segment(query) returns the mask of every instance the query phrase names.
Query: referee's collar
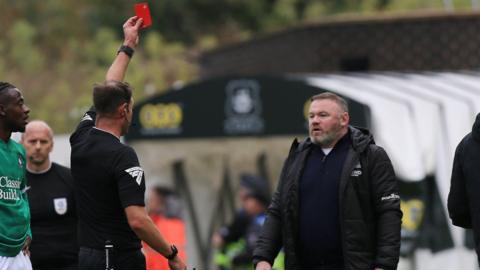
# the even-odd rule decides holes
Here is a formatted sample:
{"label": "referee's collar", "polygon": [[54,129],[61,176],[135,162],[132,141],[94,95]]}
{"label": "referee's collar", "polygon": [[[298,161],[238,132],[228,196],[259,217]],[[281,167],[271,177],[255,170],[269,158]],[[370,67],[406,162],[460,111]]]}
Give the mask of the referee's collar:
{"label": "referee's collar", "polygon": [[41,171],[34,171],[34,170],[29,168],[28,163],[27,164],[26,169],[29,173],[33,174],[38,175],[46,173],[50,170],[52,166],[52,162],[50,160],[48,168],[45,169]]}
{"label": "referee's collar", "polygon": [[114,134],[110,132],[103,129],[96,127],[92,127],[95,129],[101,131],[105,133],[107,133],[113,136],[119,140],[120,140],[120,137],[118,137]]}

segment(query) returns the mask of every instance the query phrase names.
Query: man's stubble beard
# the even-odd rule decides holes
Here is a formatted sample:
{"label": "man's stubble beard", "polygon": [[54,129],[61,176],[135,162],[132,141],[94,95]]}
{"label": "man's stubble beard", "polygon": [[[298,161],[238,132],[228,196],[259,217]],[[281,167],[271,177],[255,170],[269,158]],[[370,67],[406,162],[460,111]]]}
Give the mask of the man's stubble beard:
{"label": "man's stubble beard", "polygon": [[311,141],[315,144],[320,146],[324,146],[331,145],[340,135],[342,128],[340,125],[340,123],[338,123],[335,129],[326,134],[325,134],[319,138],[317,136],[317,138],[312,135],[310,137]]}

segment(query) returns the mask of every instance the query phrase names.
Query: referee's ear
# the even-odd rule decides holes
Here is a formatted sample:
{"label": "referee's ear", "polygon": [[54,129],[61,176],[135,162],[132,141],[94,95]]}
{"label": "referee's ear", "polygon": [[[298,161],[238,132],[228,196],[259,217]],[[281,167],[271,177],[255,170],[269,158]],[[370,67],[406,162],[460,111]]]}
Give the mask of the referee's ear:
{"label": "referee's ear", "polygon": [[128,103],[124,103],[119,106],[117,111],[118,115],[122,118],[126,116],[128,112]]}

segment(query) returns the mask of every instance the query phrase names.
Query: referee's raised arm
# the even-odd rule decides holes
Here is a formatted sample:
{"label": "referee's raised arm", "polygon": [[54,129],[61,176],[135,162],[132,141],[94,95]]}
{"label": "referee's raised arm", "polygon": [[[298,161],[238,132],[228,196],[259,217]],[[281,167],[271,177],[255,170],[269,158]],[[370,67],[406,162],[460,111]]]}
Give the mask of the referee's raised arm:
{"label": "referee's raised arm", "polygon": [[135,16],[130,18],[124,23],[123,27],[124,37],[124,41],[122,45],[118,51],[117,56],[110,67],[106,75],[106,80],[123,81],[130,59],[133,55],[135,49],[138,44],[139,40],[139,35],[140,27],[143,21],[144,20]]}
{"label": "referee's raised arm", "polygon": [[[132,120],[134,100],[132,87],[123,81],[126,71],[139,39],[139,32],[142,20],[132,16],[123,24],[124,41],[106,75],[106,81],[93,86],[93,100],[94,108],[86,113],[81,122],[70,138],[71,148],[71,170],[74,181],[75,194],[78,212],[79,270],[105,269],[105,265],[111,266],[118,270],[145,270],[145,258],[141,250],[141,239],[167,259],[171,270],[185,270],[186,266],[178,256],[176,247],[165,239],[147,214],[145,207],[145,176],[134,149],[122,143],[120,137],[127,133]],[[113,253],[105,252],[113,249]]]}
{"label": "referee's raised arm", "polygon": [[[182,260],[177,255],[177,250],[175,246],[167,242],[148,215],[144,205],[138,205],[132,204],[125,207],[124,210],[129,226],[138,237],[159,253],[168,259],[169,267],[173,270],[184,270],[186,267]],[[130,60],[139,41],[139,33],[142,22],[142,19],[135,16],[128,19],[123,25],[124,41],[106,75],[106,81],[113,81],[122,82],[124,78]],[[128,111],[132,112],[130,107]]]}

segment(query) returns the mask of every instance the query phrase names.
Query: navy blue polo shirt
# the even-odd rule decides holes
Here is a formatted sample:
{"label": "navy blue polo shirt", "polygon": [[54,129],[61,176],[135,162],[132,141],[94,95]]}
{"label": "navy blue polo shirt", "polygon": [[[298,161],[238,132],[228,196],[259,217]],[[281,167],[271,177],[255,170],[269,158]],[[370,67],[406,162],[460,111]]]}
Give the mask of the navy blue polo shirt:
{"label": "navy blue polo shirt", "polygon": [[300,265],[305,269],[313,269],[318,266],[331,263],[340,262],[342,259],[342,248],[340,232],[339,213],[339,184],[344,163],[349,149],[350,141],[348,132],[334,147],[326,156],[321,147],[313,144],[305,165],[299,185],[299,244],[298,242]]}

